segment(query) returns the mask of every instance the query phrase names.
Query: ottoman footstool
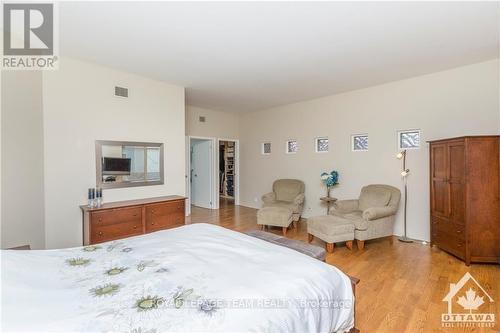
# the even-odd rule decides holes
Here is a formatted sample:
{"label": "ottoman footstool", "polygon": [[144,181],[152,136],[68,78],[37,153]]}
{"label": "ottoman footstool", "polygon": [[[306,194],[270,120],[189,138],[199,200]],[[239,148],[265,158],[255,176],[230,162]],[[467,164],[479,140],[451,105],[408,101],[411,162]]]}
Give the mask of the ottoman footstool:
{"label": "ottoman footstool", "polygon": [[264,207],[257,212],[257,224],[261,225],[263,230],[265,226],[272,226],[281,227],[283,235],[285,236],[288,228],[292,222],[293,218],[293,212],[291,209],[280,207]]}
{"label": "ottoman footstool", "polygon": [[327,252],[332,253],[334,248],[334,243],[341,242],[345,242],[348,249],[352,250],[352,242],[354,239],[354,233],[355,227],[353,223],[349,220],[330,215],[323,216],[318,216],[310,218],[307,221],[308,242],[311,242],[315,236],[326,242],[326,248]]}

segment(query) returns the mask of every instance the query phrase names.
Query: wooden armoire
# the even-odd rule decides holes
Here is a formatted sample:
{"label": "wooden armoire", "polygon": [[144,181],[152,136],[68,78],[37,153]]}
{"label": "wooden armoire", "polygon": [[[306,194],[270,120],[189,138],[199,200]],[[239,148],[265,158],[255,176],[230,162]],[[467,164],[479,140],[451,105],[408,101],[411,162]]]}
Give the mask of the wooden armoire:
{"label": "wooden armoire", "polygon": [[430,141],[430,215],[431,244],[463,260],[468,265],[472,262],[487,262],[500,263],[500,136],[468,136],[448,139]]}

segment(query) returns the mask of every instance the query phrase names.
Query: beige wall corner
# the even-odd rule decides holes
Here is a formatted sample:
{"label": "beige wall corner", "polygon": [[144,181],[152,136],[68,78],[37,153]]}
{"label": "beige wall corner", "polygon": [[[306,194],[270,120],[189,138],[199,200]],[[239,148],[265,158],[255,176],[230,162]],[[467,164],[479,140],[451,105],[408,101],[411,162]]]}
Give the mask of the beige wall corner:
{"label": "beige wall corner", "polygon": [[[187,105],[186,108],[186,134],[192,136],[210,137],[230,139],[238,139],[240,135],[239,122],[239,114],[211,110]],[[204,122],[200,121],[200,117],[204,117]]]}

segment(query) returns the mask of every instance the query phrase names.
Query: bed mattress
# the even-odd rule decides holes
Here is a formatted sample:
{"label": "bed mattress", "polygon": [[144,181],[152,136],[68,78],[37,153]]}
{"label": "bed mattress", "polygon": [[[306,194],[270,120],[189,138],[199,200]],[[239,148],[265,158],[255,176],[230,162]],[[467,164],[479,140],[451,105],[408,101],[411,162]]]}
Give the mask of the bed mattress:
{"label": "bed mattress", "polygon": [[1,251],[2,331],[89,332],[252,332],[345,332],[354,326],[354,298],[349,277],[336,268],[287,248],[220,227],[208,224],[193,224],[177,228],[92,246],[65,249],[32,251]]}

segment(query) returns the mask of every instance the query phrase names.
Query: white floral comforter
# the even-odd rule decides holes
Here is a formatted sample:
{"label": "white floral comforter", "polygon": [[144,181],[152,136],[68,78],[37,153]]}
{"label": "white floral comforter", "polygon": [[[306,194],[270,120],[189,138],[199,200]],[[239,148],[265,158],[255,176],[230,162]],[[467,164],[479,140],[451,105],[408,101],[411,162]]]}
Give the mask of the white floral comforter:
{"label": "white floral comforter", "polygon": [[294,332],[344,332],[353,326],[353,296],[349,278],[338,269],[289,249],[233,231],[209,224],[194,224],[178,228],[82,248],[36,251],[1,251],[2,331],[89,332]]}

